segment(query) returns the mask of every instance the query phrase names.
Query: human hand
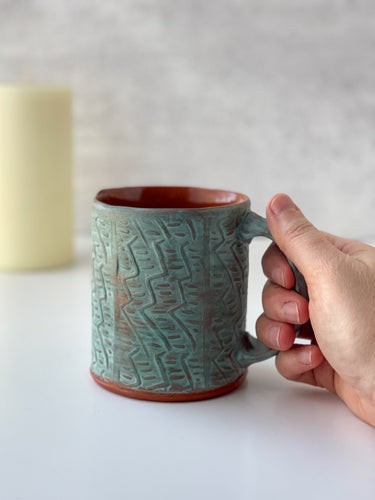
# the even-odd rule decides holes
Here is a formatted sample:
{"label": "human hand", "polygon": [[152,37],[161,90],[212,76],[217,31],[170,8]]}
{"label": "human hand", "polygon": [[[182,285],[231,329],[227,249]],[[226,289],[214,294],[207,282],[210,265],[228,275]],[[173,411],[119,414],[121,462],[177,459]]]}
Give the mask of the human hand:
{"label": "human hand", "polygon": [[[375,248],[366,244],[337,237],[317,230],[304,216],[287,195],[274,195],[267,207],[267,221],[276,244],[272,244],[265,253],[262,263],[264,272],[269,279],[263,291],[263,304],[264,312],[257,320],[257,336],[264,344],[280,351],[276,358],[277,369],[285,378],[325,388],[338,395],[355,414],[367,423],[375,426]],[[292,289],[295,283],[293,272],[286,258],[293,262],[305,277],[309,295],[309,302]],[[312,340],[311,345],[294,345],[295,335],[293,324],[302,324],[300,336]]]}

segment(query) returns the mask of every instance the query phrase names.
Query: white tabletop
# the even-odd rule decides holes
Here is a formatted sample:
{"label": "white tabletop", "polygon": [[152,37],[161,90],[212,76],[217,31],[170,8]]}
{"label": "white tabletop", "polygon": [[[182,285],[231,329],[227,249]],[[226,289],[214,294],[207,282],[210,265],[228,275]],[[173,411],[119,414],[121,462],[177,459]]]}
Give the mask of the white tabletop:
{"label": "white tabletop", "polygon": [[[323,390],[288,382],[277,373],[272,360],[250,367],[246,383],[236,391],[217,399],[188,403],[157,403],[130,399],[110,393],[94,383],[89,374],[91,341],[90,322],[90,263],[88,238],[77,241],[77,261],[72,267],[36,273],[0,273],[0,500],[161,499],[165,500],[210,499],[348,499],[375,500],[375,429],[357,419],[335,396]],[[260,313],[260,293],[264,280],[260,268],[260,257],[267,244],[261,238],[251,245],[251,276],[248,318],[249,328],[253,331],[256,316]]]}

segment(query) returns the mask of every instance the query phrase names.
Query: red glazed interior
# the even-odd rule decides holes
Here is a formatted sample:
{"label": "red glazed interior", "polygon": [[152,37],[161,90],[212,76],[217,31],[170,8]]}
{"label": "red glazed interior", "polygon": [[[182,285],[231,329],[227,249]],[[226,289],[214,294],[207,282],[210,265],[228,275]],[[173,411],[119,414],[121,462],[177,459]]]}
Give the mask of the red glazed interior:
{"label": "red glazed interior", "polygon": [[248,200],[247,196],[242,194],[229,191],[200,188],[182,187],[129,187],[106,189],[99,192],[97,196],[97,200],[103,203],[116,206],[134,207],[141,208],[180,208],[184,209],[199,208],[204,208],[242,203]]}

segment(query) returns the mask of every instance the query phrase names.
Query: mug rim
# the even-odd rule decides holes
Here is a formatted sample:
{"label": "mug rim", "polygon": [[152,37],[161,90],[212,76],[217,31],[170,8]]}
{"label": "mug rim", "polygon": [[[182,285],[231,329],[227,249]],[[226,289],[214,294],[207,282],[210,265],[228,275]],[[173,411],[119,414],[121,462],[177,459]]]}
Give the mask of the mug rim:
{"label": "mug rim", "polygon": [[[231,190],[181,185],[177,186],[173,185],[141,185],[137,186],[126,186],[107,188],[98,191],[94,198],[94,202],[105,207],[109,207],[115,209],[158,210],[162,211],[179,210],[208,210],[232,207],[236,207],[249,204],[250,200],[247,195]],[[141,198],[147,191],[159,194],[159,197],[164,195],[168,192],[171,196],[172,193],[180,195],[176,202],[164,207],[159,198],[159,206],[157,201],[145,203],[141,201]],[[172,203],[173,197],[168,201]],[[178,202],[178,200],[184,200],[184,202]],[[217,201],[211,201],[216,198]],[[194,199],[189,198],[190,195]]]}

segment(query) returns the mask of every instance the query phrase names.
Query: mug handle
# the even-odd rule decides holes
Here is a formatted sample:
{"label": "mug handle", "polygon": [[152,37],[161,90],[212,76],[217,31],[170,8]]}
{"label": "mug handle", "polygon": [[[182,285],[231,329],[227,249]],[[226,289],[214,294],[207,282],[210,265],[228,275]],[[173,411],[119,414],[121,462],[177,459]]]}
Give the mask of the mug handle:
{"label": "mug handle", "polygon": [[[240,339],[240,344],[236,358],[238,365],[245,368],[254,363],[265,360],[274,356],[279,352],[266,346],[259,340],[244,331]],[[250,243],[254,237],[259,236],[266,237],[274,241],[268,227],[267,220],[249,209],[239,224],[238,231],[239,238],[246,243]],[[292,262],[288,260],[292,268],[295,278],[295,285],[294,290],[308,300],[308,292],[306,282],[303,276]],[[302,325],[295,325],[294,326],[297,335]]]}

